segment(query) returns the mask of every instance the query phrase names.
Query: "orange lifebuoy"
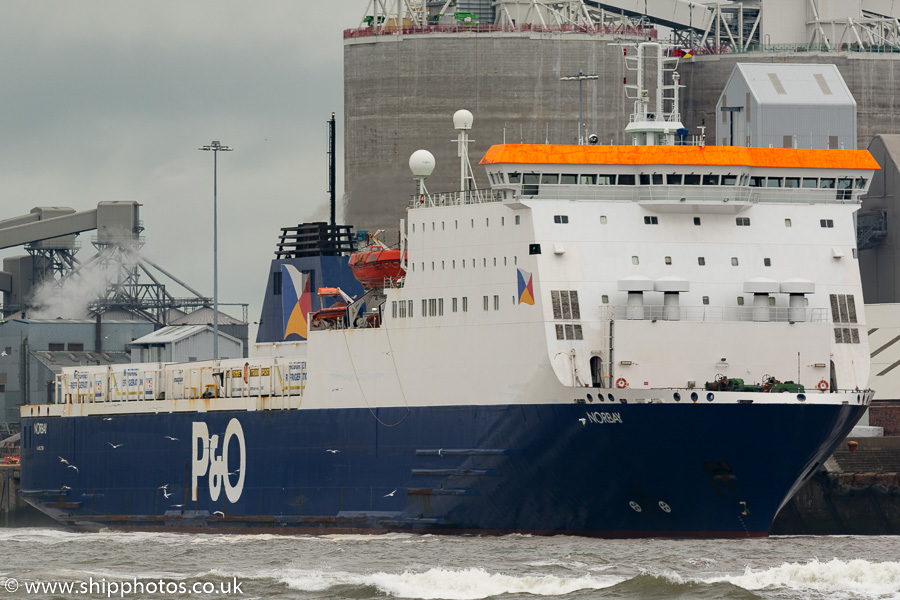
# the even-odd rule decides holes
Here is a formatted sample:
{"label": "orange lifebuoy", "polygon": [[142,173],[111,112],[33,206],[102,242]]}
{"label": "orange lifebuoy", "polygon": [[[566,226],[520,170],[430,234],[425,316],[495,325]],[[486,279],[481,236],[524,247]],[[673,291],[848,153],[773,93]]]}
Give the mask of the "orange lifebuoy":
{"label": "orange lifebuoy", "polygon": [[616,387],[620,389],[625,388],[627,385],[627,381],[623,378],[620,377],[616,382]]}
{"label": "orange lifebuoy", "polygon": [[824,391],[828,389],[829,385],[827,381],[823,379],[817,384],[818,389],[822,391]]}

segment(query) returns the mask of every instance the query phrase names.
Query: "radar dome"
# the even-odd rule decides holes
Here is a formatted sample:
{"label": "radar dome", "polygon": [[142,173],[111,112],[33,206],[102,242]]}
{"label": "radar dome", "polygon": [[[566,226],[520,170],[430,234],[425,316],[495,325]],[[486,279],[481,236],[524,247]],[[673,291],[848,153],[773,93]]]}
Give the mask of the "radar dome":
{"label": "radar dome", "polygon": [[455,112],[453,116],[454,128],[457,129],[471,129],[474,119],[473,115],[469,110],[462,109]]}
{"label": "radar dome", "polygon": [[414,176],[419,177],[426,178],[431,175],[435,167],[435,158],[428,150],[421,149],[414,152],[410,157],[409,162],[409,166]]}

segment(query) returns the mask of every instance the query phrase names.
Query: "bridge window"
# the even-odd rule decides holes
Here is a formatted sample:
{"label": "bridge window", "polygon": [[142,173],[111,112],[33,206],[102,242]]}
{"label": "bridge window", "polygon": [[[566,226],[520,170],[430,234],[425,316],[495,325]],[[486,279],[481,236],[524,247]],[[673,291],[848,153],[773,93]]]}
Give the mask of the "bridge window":
{"label": "bridge window", "polygon": [[702,183],[704,185],[719,185],[720,176],[711,174],[709,175],[704,175]]}
{"label": "bridge window", "polygon": [[701,176],[698,174],[685,174],[684,177],[684,185],[701,185]]}
{"label": "bridge window", "polygon": [[581,184],[588,185],[596,185],[597,181],[597,176],[594,174],[584,174],[580,176],[581,178]]}
{"label": "bridge window", "polygon": [[553,185],[559,183],[559,174],[545,174],[547,173],[541,175],[540,184],[549,184]]}
{"label": "bridge window", "polygon": [[666,185],[682,185],[683,174],[671,173],[666,175]]}
{"label": "bridge window", "polygon": [[734,175],[723,175],[722,178],[722,185],[733,186],[737,185],[738,176]]}
{"label": "bridge window", "polygon": [[509,182],[512,183],[520,183],[521,179],[521,174],[517,172],[512,172],[514,173],[509,173]]}
{"label": "bridge window", "polygon": [[631,174],[620,174],[618,177],[618,184],[621,185],[631,185],[631,186],[635,185],[635,175]]}
{"label": "bridge window", "polygon": [[783,182],[782,178],[778,177],[769,177],[767,181],[767,187],[772,188],[779,188],[783,187]]}
{"label": "bridge window", "polygon": [[819,181],[819,189],[834,189],[835,185],[835,178],[821,178]]}
{"label": "bridge window", "polygon": [[562,174],[560,177],[560,184],[568,185],[577,184],[578,178],[578,174]]}
{"label": "bridge window", "polygon": [[598,185],[615,185],[616,179],[616,175],[602,174],[598,176]]}
{"label": "bridge window", "polygon": [[800,178],[796,177],[786,177],[784,181],[785,181],[785,188],[790,188],[795,189],[800,188]]}

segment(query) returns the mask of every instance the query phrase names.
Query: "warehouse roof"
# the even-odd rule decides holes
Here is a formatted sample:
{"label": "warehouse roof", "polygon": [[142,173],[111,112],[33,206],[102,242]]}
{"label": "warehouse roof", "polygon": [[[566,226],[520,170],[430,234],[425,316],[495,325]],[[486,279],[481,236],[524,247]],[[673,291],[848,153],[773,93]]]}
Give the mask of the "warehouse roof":
{"label": "warehouse roof", "polygon": [[751,93],[759,104],[772,105],[813,105],[856,106],[856,102],[835,64],[809,64],[737,63],[724,89],[727,90],[733,78],[740,77],[745,81]]}

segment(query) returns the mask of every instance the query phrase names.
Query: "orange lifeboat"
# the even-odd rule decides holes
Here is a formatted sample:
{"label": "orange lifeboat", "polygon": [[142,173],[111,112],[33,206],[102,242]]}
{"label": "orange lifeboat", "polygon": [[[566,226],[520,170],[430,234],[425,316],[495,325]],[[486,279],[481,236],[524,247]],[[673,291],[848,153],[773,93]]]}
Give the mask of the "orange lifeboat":
{"label": "orange lifeboat", "polygon": [[317,294],[320,298],[325,297],[332,297],[336,299],[330,307],[324,308],[313,313],[310,320],[312,327],[317,329],[324,325],[327,328],[333,328],[339,324],[347,313],[348,307],[343,293],[337,288],[318,288]]}
{"label": "orange lifeboat", "polygon": [[402,257],[400,249],[391,249],[370,234],[370,244],[362,251],[352,254],[349,262],[349,266],[355,278],[366,288],[382,288],[387,283],[395,283],[406,274],[403,265],[405,253]]}

